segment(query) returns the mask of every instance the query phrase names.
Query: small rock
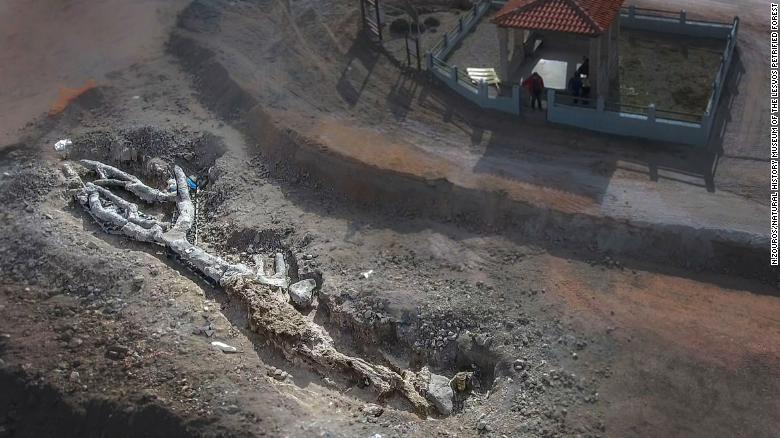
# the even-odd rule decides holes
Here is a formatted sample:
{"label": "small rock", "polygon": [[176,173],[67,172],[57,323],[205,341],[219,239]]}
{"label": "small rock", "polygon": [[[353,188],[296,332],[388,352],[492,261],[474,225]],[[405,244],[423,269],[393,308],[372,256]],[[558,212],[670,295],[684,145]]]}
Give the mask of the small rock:
{"label": "small rock", "polygon": [[77,382],[80,380],[80,376],[79,372],[75,371],[72,371],[70,374],[70,380],[76,382]]}
{"label": "small rock", "polygon": [[145,279],[142,275],[137,275],[133,277],[132,281],[133,285],[136,289],[140,289],[143,286]]}
{"label": "small rock", "polygon": [[478,346],[488,348],[492,342],[492,338],[489,335],[485,334],[480,334],[475,337],[475,342],[476,342]]}
{"label": "small rock", "polygon": [[223,411],[229,414],[234,414],[240,411],[240,408],[236,405],[233,404],[222,407],[222,409]]}
{"label": "small rock", "polygon": [[452,413],[453,405],[452,399],[453,397],[453,391],[450,385],[450,380],[443,376],[432,373],[427,390],[427,399],[432,402],[438,411],[443,415],[448,415]]}
{"label": "small rock", "polygon": [[68,344],[68,347],[74,349],[72,348],[77,348],[82,345],[83,341],[79,338],[73,337]]}
{"label": "small rock", "polygon": [[291,300],[295,307],[302,309],[308,308],[311,304],[313,299],[313,292],[316,287],[316,282],[312,279],[305,279],[291,285],[288,291]]}
{"label": "small rock", "polygon": [[369,416],[377,417],[381,416],[384,411],[383,407],[376,404],[369,403],[364,405],[359,409],[366,415]]}
{"label": "small rock", "polygon": [[113,360],[121,360],[125,358],[129,352],[129,348],[122,345],[116,344],[108,347],[106,353],[106,357]]}
{"label": "small rock", "polygon": [[372,270],[365,271],[360,273],[360,277],[364,278],[362,279],[367,279],[374,274],[374,270],[370,269]]}
{"label": "small rock", "polygon": [[238,350],[234,347],[230,345],[218,341],[214,341],[210,343],[213,347],[225,353],[236,353]]}

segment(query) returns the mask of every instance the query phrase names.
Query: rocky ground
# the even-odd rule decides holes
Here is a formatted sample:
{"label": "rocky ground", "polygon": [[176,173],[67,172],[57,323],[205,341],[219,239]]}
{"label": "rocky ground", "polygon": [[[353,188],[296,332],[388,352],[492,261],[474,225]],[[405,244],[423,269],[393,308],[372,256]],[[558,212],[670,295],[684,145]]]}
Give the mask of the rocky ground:
{"label": "rocky ground", "polygon": [[[701,272],[560,243],[561,235],[541,241],[512,228],[492,230],[460,218],[433,218],[399,209],[372,197],[358,199],[262,153],[244,118],[229,118],[207,98],[182,57],[158,44],[150,47],[144,62],[117,69],[55,117],[41,116],[19,132],[16,140],[0,150],[0,375],[0,436],[490,436],[772,436],[779,423],[780,304],[773,282],[725,273]],[[287,361],[264,337],[250,330],[246,308],[156,247],[105,233],[72,201],[61,172],[62,160],[52,147],[62,137],[74,140],[69,158],[101,159],[154,183],[149,167],[155,163],[175,163],[207,183],[198,194],[198,240],[206,249],[236,262],[249,262],[253,256],[282,252],[299,273],[321,281],[314,308],[303,314],[329,331],[340,351],[393,367],[419,369],[425,366],[445,378],[430,397],[441,405],[450,379],[460,372],[474,373],[470,389],[452,398],[453,414],[420,417],[400,398],[377,400],[375,392],[345,375],[323,375],[304,363]],[[158,11],[151,21],[172,30],[178,12],[155,3]],[[215,340],[236,347],[237,353],[226,353],[211,346]],[[184,17],[202,17],[210,11],[189,8]],[[170,210],[153,211],[166,219]],[[267,131],[263,142],[278,134]]]}

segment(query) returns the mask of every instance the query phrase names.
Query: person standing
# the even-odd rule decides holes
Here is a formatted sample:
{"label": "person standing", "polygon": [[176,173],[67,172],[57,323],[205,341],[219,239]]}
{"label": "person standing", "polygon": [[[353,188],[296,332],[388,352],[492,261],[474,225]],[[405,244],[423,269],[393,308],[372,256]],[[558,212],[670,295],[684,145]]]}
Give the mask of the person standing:
{"label": "person standing", "polygon": [[583,76],[588,77],[589,75],[589,58],[585,56],[583,56],[583,61],[581,65],[577,68],[576,73]]}
{"label": "person standing", "polygon": [[536,72],[532,72],[534,73],[521,84],[529,93],[531,97],[531,106],[534,110],[538,102],[539,110],[542,110],[541,97],[544,90],[544,83],[543,78]]}
{"label": "person standing", "polygon": [[573,103],[578,105],[579,101],[577,98],[580,96],[583,87],[583,83],[581,78],[579,74],[575,72],[573,76],[569,79],[568,84],[568,89],[570,93],[574,96]]}
{"label": "person standing", "polygon": [[590,102],[591,84],[588,77],[584,77],[582,80],[582,86],[581,90],[582,104],[585,105],[589,104]]}

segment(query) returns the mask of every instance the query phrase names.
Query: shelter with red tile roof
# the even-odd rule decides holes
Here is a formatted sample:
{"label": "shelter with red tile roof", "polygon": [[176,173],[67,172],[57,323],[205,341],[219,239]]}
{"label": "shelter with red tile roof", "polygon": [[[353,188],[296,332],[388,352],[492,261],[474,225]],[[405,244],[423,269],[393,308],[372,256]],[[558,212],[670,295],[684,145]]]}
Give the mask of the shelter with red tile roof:
{"label": "shelter with red tile roof", "polygon": [[620,11],[624,0],[509,0],[504,7],[490,19],[498,28],[501,74],[506,78],[529,56],[544,37],[559,34],[575,35],[588,40],[589,78],[596,95],[606,95],[609,89],[609,82],[616,77],[618,68],[618,42]]}

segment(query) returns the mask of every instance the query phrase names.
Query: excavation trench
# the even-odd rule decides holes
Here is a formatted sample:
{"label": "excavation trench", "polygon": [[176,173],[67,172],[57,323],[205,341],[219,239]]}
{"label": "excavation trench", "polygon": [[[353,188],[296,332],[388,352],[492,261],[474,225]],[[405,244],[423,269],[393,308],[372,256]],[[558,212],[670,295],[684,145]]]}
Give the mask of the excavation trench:
{"label": "excavation trench", "polygon": [[[289,241],[294,234],[291,229],[242,229],[216,239],[206,233],[203,239],[220,241],[218,252],[222,254],[242,254],[269,253],[282,252],[288,262],[290,280],[313,278],[320,287],[317,295],[316,306],[309,316],[331,334],[340,351],[366,358],[374,362],[418,371],[425,367],[438,374],[450,376],[462,371],[473,373],[474,391],[485,392],[492,387],[499,363],[506,362],[487,346],[478,344],[477,336],[465,330],[452,337],[447,337],[440,346],[424,337],[424,328],[436,323],[419,316],[418,312],[382,305],[380,310],[376,310],[372,302],[336,290],[325,281],[319,271],[308,269],[303,265],[299,266],[294,246],[306,245],[306,241],[293,245]],[[463,316],[449,315],[440,321],[443,328],[445,321],[453,321]]]}
{"label": "excavation trench", "polygon": [[411,311],[398,309],[384,305],[380,310],[374,310],[370,304],[359,300],[347,293],[337,293],[326,286],[320,292],[316,320],[333,331],[338,333],[350,344],[350,348],[359,348],[362,354],[390,361],[400,361],[412,369],[419,369],[426,365],[439,374],[450,375],[463,371],[473,372],[476,381],[475,389],[481,392],[487,391],[492,387],[499,362],[504,361],[487,346],[480,346],[475,335],[465,330],[455,336],[447,337],[440,345],[424,337],[424,328],[433,322],[418,317]]}
{"label": "excavation trench", "polygon": [[539,244],[552,253],[565,251],[567,255],[591,260],[594,252],[627,258],[626,263],[642,267],[652,262],[655,266],[712,272],[724,272],[775,282],[778,275],[765,263],[768,239],[745,232],[667,224],[628,221],[610,217],[560,211],[513,199],[502,192],[463,187],[446,179],[428,179],[412,174],[374,166],[335,151],[326,145],[275,122],[258,99],[233,78],[218,56],[195,37],[180,30],[173,33],[167,48],[192,75],[203,103],[222,117],[233,122],[257,147],[272,175],[284,186],[307,186],[312,190],[324,190],[348,201],[395,215],[426,217],[441,221],[454,221],[468,227],[490,232],[505,230],[527,242]]}

